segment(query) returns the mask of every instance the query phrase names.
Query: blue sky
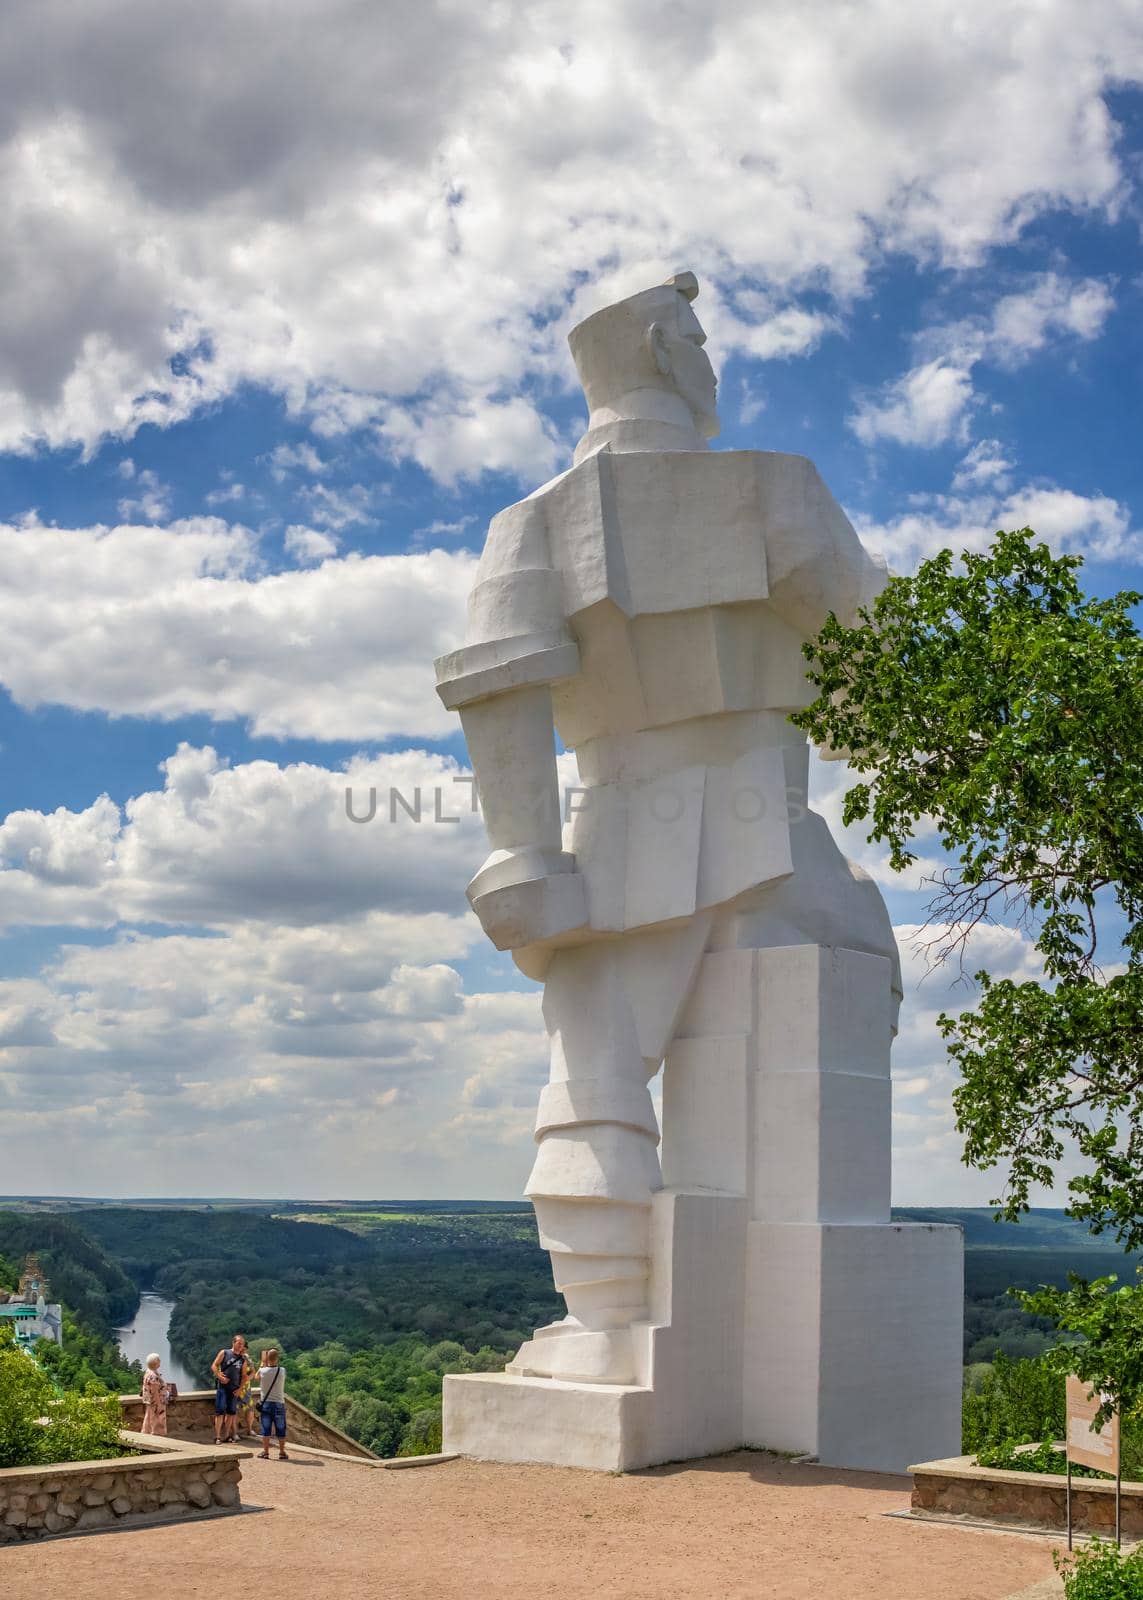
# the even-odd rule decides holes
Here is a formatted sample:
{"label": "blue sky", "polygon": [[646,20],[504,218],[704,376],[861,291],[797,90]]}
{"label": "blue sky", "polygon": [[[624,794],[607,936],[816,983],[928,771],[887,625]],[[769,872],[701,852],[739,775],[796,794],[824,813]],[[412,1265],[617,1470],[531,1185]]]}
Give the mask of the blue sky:
{"label": "blue sky", "polygon": [[[981,548],[994,528],[1030,522],[1055,546],[1084,554],[1086,586],[1100,593],[1141,583],[1143,23],[1129,4],[1019,4],[679,6],[665,18],[643,4],[420,9],[396,26],[343,0],[280,7],[271,44],[254,0],[167,5],[45,2],[21,20],[0,72],[6,216],[0,275],[0,1103],[10,1192],[514,1196],[522,1186],[544,1053],[536,990],[482,943],[461,889],[483,854],[479,823],[388,822],[389,788],[465,798],[463,744],[433,695],[431,658],[453,644],[488,517],[566,465],[584,417],[563,337],[579,316],[684,266],[698,272],[727,445],[810,454],[865,539],[902,571],[945,545]],[[951,996],[909,951],[926,899],[856,836],[846,846],[883,881],[913,984],[896,1053],[895,1190],[902,1203],[987,1202],[994,1182],[961,1170],[935,1016]],[[980,954],[1005,972],[1034,972],[1025,940],[998,928]],[[345,817],[345,787],[382,794],[382,815],[366,827]],[[820,775],[821,805],[837,819],[845,773]]]}

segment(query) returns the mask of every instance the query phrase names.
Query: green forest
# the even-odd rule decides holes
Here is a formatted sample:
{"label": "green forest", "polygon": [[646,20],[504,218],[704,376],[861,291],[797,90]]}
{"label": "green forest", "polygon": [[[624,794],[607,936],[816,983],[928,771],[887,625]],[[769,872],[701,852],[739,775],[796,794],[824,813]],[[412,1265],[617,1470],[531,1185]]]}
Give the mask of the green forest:
{"label": "green forest", "polygon": [[533,1327],[563,1313],[527,1206],[444,1212],[433,1208],[305,1214],[305,1220],[226,1210],[187,1212],[104,1207],[70,1211],[68,1219],[125,1269],[139,1288],[153,1289],[176,1303],[169,1332],[172,1349],[192,1372],[206,1379],[212,1357],[240,1331],[255,1350],[273,1342],[283,1352],[291,1394],[381,1455],[439,1450],[441,1390],[444,1372],[499,1370]]}
{"label": "green forest", "polygon": [[[124,1391],[137,1388],[140,1374],[119,1357],[112,1330],[133,1315],[140,1289],[154,1290],[175,1303],[169,1335],[173,1352],[205,1383],[216,1351],[241,1331],[255,1350],[272,1343],[282,1350],[292,1395],[381,1455],[418,1454],[440,1448],[441,1383],[446,1372],[498,1370],[533,1328],[563,1314],[529,1205],[449,1202],[327,1206],[278,1204],[274,1211],[200,1204],[195,1208],[73,1204],[60,1216],[38,1210],[0,1212],[0,1250],[9,1278],[26,1252],[36,1251],[66,1312],[64,1349],[40,1346],[43,1361],[64,1388],[82,1388],[93,1380]],[[1056,1338],[1047,1322],[1024,1313],[1006,1289],[1066,1282],[1067,1273],[1129,1275],[1131,1262],[1058,1212],[1035,1211],[1019,1225],[993,1223],[988,1212],[916,1210],[897,1213],[902,1220],[958,1222],[966,1234],[965,1360],[975,1384],[998,1353],[1016,1359],[1038,1356]]]}

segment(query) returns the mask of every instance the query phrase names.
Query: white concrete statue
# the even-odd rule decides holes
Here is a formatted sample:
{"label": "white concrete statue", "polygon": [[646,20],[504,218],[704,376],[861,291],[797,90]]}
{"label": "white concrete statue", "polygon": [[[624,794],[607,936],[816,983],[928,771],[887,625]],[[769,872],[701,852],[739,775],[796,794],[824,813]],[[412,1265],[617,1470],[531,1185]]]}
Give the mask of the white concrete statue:
{"label": "white concrete statue", "polygon": [[[484,1456],[621,1468],[748,1443],[808,1451],[837,1464],[896,1467],[959,1449],[961,1247],[959,1231],[889,1223],[889,1051],[900,995],[898,955],[885,906],[873,881],[844,857],[807,801],[809,747],[787,716],[812,698],[800,648],[832,612],[849,621],[886,580],[806,458],[707,448],[718,427],[715,378],[694,309],[698,282],[688,272],[590,316],[569,338],[591,413],[571,469],[493,519],[472,592],[464,647],[437,662],[439,694],[461,716],[492,850],[467,891],[487,935],[544,985],[552,1071],[536,1117],[537,1156],[527,1187],[569,1316],[536,1332],[503,1374],[446,1380],[445,1446]],[[581,781],[561,815],[553,727],[576,756]],[[663,1156],[648,1084],[665,1060]]]}

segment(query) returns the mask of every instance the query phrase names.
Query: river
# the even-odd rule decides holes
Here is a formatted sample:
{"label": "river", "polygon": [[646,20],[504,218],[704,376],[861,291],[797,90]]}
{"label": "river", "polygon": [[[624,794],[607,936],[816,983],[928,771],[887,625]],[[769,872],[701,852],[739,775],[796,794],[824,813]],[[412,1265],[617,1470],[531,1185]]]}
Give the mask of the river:
{"label": "river", "polygon": [[133,1323],[115,1331],[123,1355],[128,1361],[137,1360],[144,1365],[149,1354],[160,1354],[162,1376],[167,1381],[175,1383],[180,1391],[193,1390],[202,1387],[171,1352],[167,1330],[174,1304],[151,1292],[143,1292]]}

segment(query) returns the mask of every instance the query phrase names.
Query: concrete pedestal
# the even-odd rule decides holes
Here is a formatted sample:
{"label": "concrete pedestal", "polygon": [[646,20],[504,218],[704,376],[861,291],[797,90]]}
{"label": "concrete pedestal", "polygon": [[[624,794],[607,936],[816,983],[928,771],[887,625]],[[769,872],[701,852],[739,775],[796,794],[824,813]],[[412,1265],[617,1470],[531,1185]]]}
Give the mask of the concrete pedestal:
{"label": "concrete pedestal", "polygon": [[650,1319],[634,1326],[635,1384],[570,1383],[512,1373],[445,1378],[444,1448],[475,1457],[621,1470],[750,1446],[811,1453],[830,1465],[893,1471],[959,1451],[964,1250],[959,1228],[889,1221],[891,995],[887,959],[853,950],[799,944],[770,950],[726,949],[707,954],[665,1064],[662,1167],[665,1185],[653,1203]]}

